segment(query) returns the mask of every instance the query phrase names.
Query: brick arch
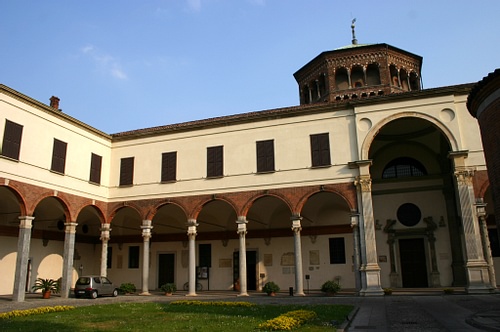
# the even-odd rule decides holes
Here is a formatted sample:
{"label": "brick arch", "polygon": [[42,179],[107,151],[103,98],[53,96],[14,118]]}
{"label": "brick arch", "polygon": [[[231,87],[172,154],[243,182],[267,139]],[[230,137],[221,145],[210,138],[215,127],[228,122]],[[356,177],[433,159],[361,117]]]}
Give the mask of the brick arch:
{"label": "brick arch", "polygon": [[450,145],[452,151],[458,151],[460,148],[458,143],[452,132],[445,126],[442,122],[435,118],[423,113],[413,112],[402,112],[397,114],[393,114],[383,119],[377,123],[373,126],[365,137],[362,144],[361,149],[361,160],[366,160],[369,158],[369,154],[370,148],[375,138],[382,128],[387,124],[397,119],[408,117],[412,117],[421,119],[426,120],[436,126],[445,137]]}
{"label": "brick arch", "polygon": [[188,219],[194,219],[196,220],[201,211],[205,205],[213,201],[219,200],[224,202],[228,204],[234,210],[236,214],[238,214],[238,210],[235,205],[233,201],[227,197],[223,195],[216,195],[218,196],[211,197],[204,200],[203,200],[195,206],[191,213],[188,217]]}
{"label": "brick arch", "polygon": [[2,186],[4,187],[15,196],[18,202],[20,210],[20,215],[22,216],[26,216],[27,214],[27,208],[26,203],[23,196],[15,186],[7,185]]}
{"label": "brick arch", "polygon": [[106,223],[110,223],[106,221],[103,211],[97,206],[93,204],[89,204],[84,206],[83,206],[77,211],[76,216],[78,217],[79,215],[85,208],[90,207],[94,209],[96,211],[99,218],[101,224]]}
{"label": "brick arch", "polygon": [[285,203],[288,207],[292,214],[294,211],[292,206],[294,205],[290,202],[290,201],[287,196],[278,192],[267,192],[269,193],[263,192],[265,193],[258,193],[250,197],[247,202],[246,202],[242,208],[240,213],[241,216],[245,216],[247,215],[249,210],[255,201],[261,198],[266,197],[273,197],[277,198]]}
{"label": "brick arch", "polygon": [[152,220],[157,213],[159,209],[167,205],[174,205],[178,207],[182,210],[186,217],[187,218],[188,218],[188,214],[186,210],[186,208],[182,203],[175,200],[167,200],[169,201],[162,202],[157,204],[151,208],[146,217],[146,220]]}
{"label": "brick arch", "polygon": [[35,209],[44,199],[49,198],[53,198],[55,199],[62,205],[65,217],[67,222],[72,222],[76,220],[76,218],[73,218],[73,214],[69,208],[69,203],[62,197],[54,195],[52,191],[51,193],[46,193],[40,197],[37,201],[34,202],[33,207],[33,213]]}
{"label": "brick arch", "polygon": [[122,203],[117,206],[113,207],[110,212],[108,218],[110,224],[118,212],[118,211],[124,208],[129,208],[133,209],[142,219],[143,216],[140,211],[140,210],[135,204],[131,203]]}
{"label": "brick arch", "polygon": [[299,201],[296,206],[296,211],[301,211],[309,198],[318,193],[326,192],[335,194],[342,198],[350,210],[353,211],[357,210],[356,207],[356,201],[352,199],[355,198],[355,188],[352,184],[352,189],[348,192],[349,196],[345,195],[346,194],[345,190],[346,188],[340,188],[333,186],[325,186],[320,189],[313,188],[308,192],[304,195],[302,197]]}

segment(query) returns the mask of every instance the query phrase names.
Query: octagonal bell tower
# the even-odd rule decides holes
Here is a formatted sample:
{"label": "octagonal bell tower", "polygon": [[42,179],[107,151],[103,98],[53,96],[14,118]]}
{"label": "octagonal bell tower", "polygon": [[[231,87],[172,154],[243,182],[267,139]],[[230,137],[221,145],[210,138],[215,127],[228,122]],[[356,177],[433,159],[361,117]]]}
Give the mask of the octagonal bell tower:
{"label": "octagonal bell tower", "polygon": [[300,105],[324,102],[338,102],[342,101],[417,90],[421,90],[421,77],[422,57],[384,43],[380,44],[358,44],[354,32],[354,20],[352,26],[353,35],[352,44],[332,51],[327,51],[320,54],[297,71],[294,76],[299,86],[300,100]]}

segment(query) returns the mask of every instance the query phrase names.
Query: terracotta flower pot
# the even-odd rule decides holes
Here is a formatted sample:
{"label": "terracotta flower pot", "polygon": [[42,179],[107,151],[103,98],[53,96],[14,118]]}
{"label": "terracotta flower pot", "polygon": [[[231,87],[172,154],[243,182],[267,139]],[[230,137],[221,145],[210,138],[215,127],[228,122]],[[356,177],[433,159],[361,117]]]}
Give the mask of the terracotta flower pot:
{"label": "terracotta flower pot", "polygon": [[51,291],[43,291],[42,294],[43,299],[49,299],[51,295]]}

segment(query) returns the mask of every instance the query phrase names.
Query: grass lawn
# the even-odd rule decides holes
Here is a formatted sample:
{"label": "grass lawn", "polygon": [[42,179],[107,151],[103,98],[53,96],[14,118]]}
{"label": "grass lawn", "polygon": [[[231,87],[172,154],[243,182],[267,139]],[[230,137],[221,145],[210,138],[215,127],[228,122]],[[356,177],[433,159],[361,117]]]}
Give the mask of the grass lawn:
{"label": "grass lawn", "polygon": [[198,306],[188,305],[175,305],[167,303],[121,303],[123,304],[100,305],[81,307],[69,311],[32,315],[33,316],[0,319],[0,331],[154,331],[198,331],[203,332],[236,331],[240,332],[249,331],[256,331],[259,324],[289,311],[301,309],[315,311],[318,317],[293,331],[332,331],[332,320],[342,323],[347,314],[352,310],[352,306],[342,305],[288,305],[284,306],[272,305],[257,305],[250,307],[219,306],[209,305]]}

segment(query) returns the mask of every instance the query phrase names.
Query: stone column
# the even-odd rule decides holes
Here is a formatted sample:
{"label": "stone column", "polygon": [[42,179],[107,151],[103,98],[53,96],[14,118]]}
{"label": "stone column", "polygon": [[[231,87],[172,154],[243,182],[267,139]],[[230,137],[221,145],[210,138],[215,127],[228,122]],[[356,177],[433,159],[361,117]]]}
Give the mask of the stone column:
{"label": "stone column", "polygon": [[104,224],[101,224],[101,230],[100,228],[101,234],[100,239],[102,243],[101,254],[101,256],[100,275],[106,277],[107,275],[107,265],[108,247],[108,243],[110,239],[110,230],[111,232],[110,224],[106,223],[102,223]]}
{"label": "stone column", "polygon": [[291,219],[292,223],[292,230],[294,233],[294,242],[295,264],[295,294],[299,296],[305,296],[303,288],[303,270],[302,259],[301,238],[300,234],[301,228],[301,222],[302,218],[298,215],[292,215]]}
{"label": "stone column", "polygon": [[486,214],[486,204],[481,200],[475,204],[478,217],[480,224],[480,230],[481,234],[483,251],[488,267],[490,282],[492,289],[497,289],[496,282],[496,278],[493,259],[492,257],[488,232],[486,220],[487,215]]}
{"label": "stone column", "polygon": [[355,284],[355,289],[359,292],[361,288],[360,269],[360,252],[359,229],[359,214],[353,213],[351,216],[351,227],[353,230],[353,246],[354,262]]}
{"label": "stone column", "polygon": [[354,183],[356,185],[361,205],[358,209],[361,208],[360,232],[361,238],[362,261],[360,269],[362,285],[360,295],[365,296],[380,296],[384,294],[381,287],[380,274],[380,268],[378,264],[375,233],[375,225],[373,211],[373,205],[371,191],[371,178],[369,172],[369,167],[372,161],[368,160],[351,163],[349,167],[357,166],[359,169],[359,174]]}
{"label": "stone column", "polygon": [[474,174],[474,170],[466,167],[464,159],[466,158],[468,152],[462,151],[450,153],[450,157],[453,159],[455,167],[454,175],[455,175],[456,196],[458,199],[458,212],[461,218],[462,225],[462,239],[465,258],[465,270],[467,277],[467,282],[466,291],[469,293],[488,293],[491,289],[487,263],[484,258],[479,225],[474,205],[475,201],[474,191],[472,182]]}
{"label": "stone column", "polygon": [[15,274],[14,287],[13,292],[13,296],[12,300],[15,302],[20,302],[24,301],[25,297],[26,282],[27,276],[27,268],[29,257],[31,234],[32,222],[35,217],[27,216],[20,216],[19,233],[17,249],[16,269]]}
{"label": "stone column", "polygon": [[65,223],[65,230],[64,251],[63,260],[62,281],[60,293],[61,293],[61,298],[68,298],[72,286],[73,278],[73,265],[75,244],[76,226],[79,225],[75,222]]}
{"label": "stone column", "polygon": [[152,236],[151,231],[153,227],[151,224],[151,220],[144,220],[141,227],[142,231],[143,243],[143,256],[142,279],[142,291],[141,295],[151,295],[149,292],[149,271],[150,243],[150,239]]}
{"label": "stone column", "polygon": [[189,281],[188,294],[185,296],[196,296],[196,265],[195,244],[195,240],[197,233],[197,228],[198,224],[195,219],[189,219],[187,224],[188,228],[187,234],[188,236],[189,261],[188,270],[188,283]]}
{"label": "stone column", "polygon": [[248,222],[245,216],[239,216],[237,222],[236,220],[237,226],[237,232],[239,236],[239,270],[240,288],[240,292],[239,296],[248,296],[247,289],[247,279],[246,256],[246,235],[247,231],[246,226]]}

